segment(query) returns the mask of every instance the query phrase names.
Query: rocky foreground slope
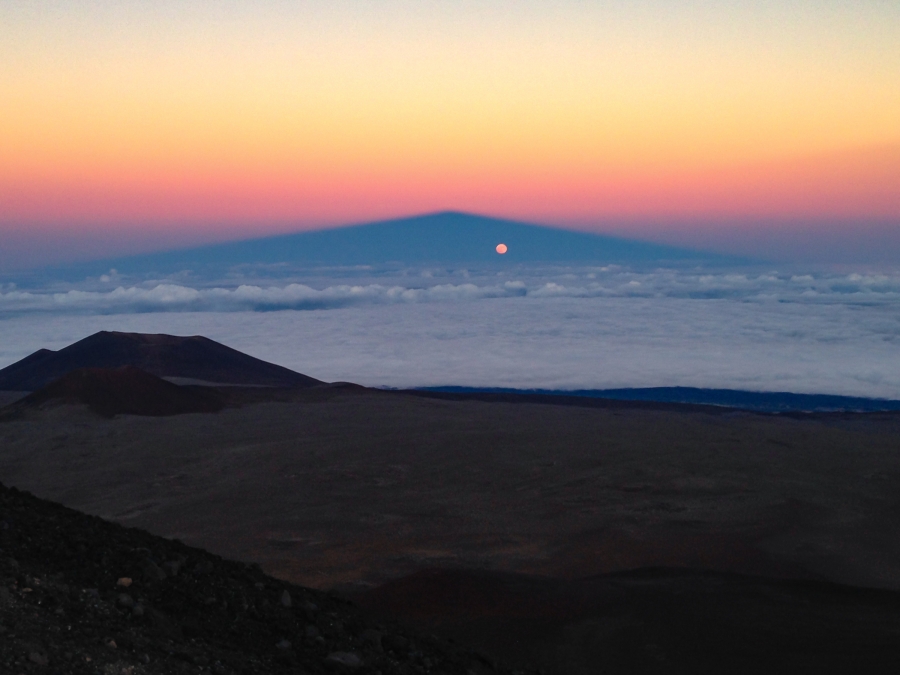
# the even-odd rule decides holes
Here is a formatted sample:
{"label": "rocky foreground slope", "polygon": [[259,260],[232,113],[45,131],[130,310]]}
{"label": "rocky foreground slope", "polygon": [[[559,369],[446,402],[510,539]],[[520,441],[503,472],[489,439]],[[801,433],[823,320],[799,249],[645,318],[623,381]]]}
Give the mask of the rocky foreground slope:
{"label": "rocky foreground slope", "polygon": [[204,551],[86,515],[0,484],[0,672],[124,675],[201,672],[225,674],[346,672],[420,674],[478,674],[510,672],[471,652],[429,636],[416,635],[395,625],[376,622],[342,598],[273,579],[251,565],[228,561]]}

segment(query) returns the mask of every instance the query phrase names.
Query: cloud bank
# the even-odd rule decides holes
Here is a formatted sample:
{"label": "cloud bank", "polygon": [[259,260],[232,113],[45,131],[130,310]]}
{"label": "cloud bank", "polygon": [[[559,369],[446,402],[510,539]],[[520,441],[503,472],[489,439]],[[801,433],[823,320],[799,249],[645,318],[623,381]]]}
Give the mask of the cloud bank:
{"label": "cloud bank", "polygon": [[523,269],[505,277],[494,271],[405,270],[398,274],[364,270],[348,282],[346,271],[299,281],[256,283],[221,279],[192,284],[171,281],[125,284],[121,279],[91,280],[78,289],[0,288],[0,367],[43,347],[57,349],[99,330],[202,334],[240,350],[324,380],[397,387],[450,385],[564,389],[666,386],[691,386],[900,398],[900,276],[886,273],[780,273],[768,271],[710,273],[693,270],[562,269]]}
{"label": "cloud bank", "polygon": [[293,283],[282,287],[270,286],[241,285],[233,289],[217,287],[199,289],[171,283],[162,283],[149,287],[118,287],[110,291],[69,290],[65,292],[43,293],[12,291],[0,294],[0,312],[67,312],[130,313],[179,311],[263,311],[329,309],[353,306],[509,297],[525,293],[524,284],[508,282],[501,286],[478,286],[474,284],[443,284],[425,288],[411,288],[373,284],[364,286],[339,285],[316,289],[306,285]]}
{"label": "cloud bank", "polygon": [[[619,268],[600,268],[596,271],[558,272],[554,274],[519,274],[518,278],[499,281],[486,276],[464,283],[411,284],[408,278],[395,279],[398,283],[328,284],[327,280],[317,288],[305,283],[291,283],[267,286],[245,283],[231,287],[225,286],[198,287],[170,281],[116,287],[109,290],[71,288],[63,291],[0,289],[0,315],[35,312],[111,314],[157,312],[223,312],[333,309],[362,306],[481,300],[520,297],[536,299],[561,298],[667,298],[794,302],[823,304],[891,304],[900,301],[900,276],[885,274],[780,274],[776,272],[746,273],[713,273],[663,269],[649,272],[637,272]],[[113,279],[104,275],[101,282],[108,283]]]}

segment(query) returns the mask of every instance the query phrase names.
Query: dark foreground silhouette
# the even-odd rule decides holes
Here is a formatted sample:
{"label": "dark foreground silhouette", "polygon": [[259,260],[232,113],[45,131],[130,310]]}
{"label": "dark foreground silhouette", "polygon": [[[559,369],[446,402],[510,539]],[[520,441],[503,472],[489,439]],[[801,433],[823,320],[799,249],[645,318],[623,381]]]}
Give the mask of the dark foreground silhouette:
{"label": "dark foreground silhouette", "polygon": [[457,640],[511,662],[540,668],[546,672],[573,675],[597,673],[891,673],[900,670],[900,593],[857,588],[824,582],[771,579],[699,570],[652,568],[575,580],[568,580],[472,570],[427,570],[354,597],[360,605]]}
{"label": "dark foreground silhouette", "polygon": [[434,672],[463,675],[510,672],[485,658],[441,640],[370,618],[341,597],[279,581],[262,573],[258,567],[230,561],[189,546],[101,520],[0,485],[0,673],[141,674],[197,673],[234,674],[351,672],[408,674]]}
{"label": "dark foreground silhouette", "polygon": [[338,595],[305,588],[269,577],[256,566],[225,560],[202,550],[105,521],[0,485],[0,673],[313,673],[336,672],[423,674],[550,673],[894,673],[900,666],[900,593],[818,582],[778,580],[693,570],[648,569],[577,580],[565,580],[472,570],[427,570],[352,597],[361,609]]}
{"label": "dark foreground silhouette", "polygon": [[[898,412],[758,414],[714,406],[509,393],[435,393],[379,391],[346,384],[258,385],[268,366],[259,362],[199,338],[99,334],[59,352],[39,353],[1,372],[19,387],[92,353],[90,368],[70,371],[0,413],[0,479],[90,513],[130,524],[237,559],[255,561],[275,577],[320,589],[343,588],[364,608],[358,611],[335,596],[266,577],[262,571],[0,487],[0,672],[88,673],[271,672],[489,673],[492,662],[446,645],[450,638],[517,668],[539,667],[548,675],[608,673],[900,673],[899,422]],[[176,386],[162,376],[228,384]],[[204,371],[180,360],[198,347]],[[106,347],[135,361],[112,367]]]}

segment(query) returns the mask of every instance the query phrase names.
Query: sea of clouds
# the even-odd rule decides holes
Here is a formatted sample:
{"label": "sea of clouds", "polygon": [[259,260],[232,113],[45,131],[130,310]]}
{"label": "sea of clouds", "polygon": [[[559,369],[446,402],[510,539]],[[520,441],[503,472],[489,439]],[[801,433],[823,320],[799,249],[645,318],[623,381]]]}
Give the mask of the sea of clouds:
{"label": "sea of clouds", "polygon": [[137,279],[111,273],[75,282],[50,281],[0,285],[0,368],[42,347],[57,349],[99,330],[201,334],[257,356],[325,380],[398,387],[448,385],[559,388],[691,386],[900,398],[900,273],[883,271],[665,268],[500,266],[477,268],[370,268],[330,269],[244,268],[213,274]]}

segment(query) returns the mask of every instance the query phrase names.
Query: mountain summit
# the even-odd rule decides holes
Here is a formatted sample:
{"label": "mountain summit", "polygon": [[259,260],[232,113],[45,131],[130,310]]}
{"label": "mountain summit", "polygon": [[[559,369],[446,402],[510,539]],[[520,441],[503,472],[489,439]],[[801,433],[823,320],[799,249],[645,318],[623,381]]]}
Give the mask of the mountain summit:
{"label": "mountain summit", "polygon": [[101,331],[57,351],[42,349],[0,371],[0,390],[19,391],[34,391],[78,369],[91,368],[115,369],[125,366],[133,366],[161,378],[172,378],[212,383],[258,386],[305,387],[323,384],[318,380],[277,365],[260,360],[201,336],[184,337],[161,334],[145,334]]}

